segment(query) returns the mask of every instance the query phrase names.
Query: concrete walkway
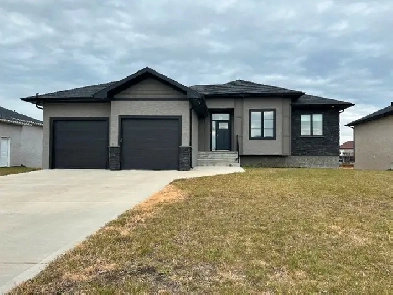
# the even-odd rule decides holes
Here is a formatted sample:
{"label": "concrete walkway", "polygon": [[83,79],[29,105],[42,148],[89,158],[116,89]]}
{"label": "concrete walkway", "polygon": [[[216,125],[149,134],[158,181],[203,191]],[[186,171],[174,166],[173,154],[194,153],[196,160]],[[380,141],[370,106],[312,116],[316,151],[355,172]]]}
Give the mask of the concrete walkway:
{"label": "concrete walkway", "polygon": [[243,172],[243,168],[233,167],[199,167],[189,172],[169,171],[121,171],[115,172],[103,170],[47,170],[0,177],[0,293],[5,292],[17,284],[36,275],[51,261],[59,255],[70,249],[103,226],[108,222],[160,190],[175,179]]}

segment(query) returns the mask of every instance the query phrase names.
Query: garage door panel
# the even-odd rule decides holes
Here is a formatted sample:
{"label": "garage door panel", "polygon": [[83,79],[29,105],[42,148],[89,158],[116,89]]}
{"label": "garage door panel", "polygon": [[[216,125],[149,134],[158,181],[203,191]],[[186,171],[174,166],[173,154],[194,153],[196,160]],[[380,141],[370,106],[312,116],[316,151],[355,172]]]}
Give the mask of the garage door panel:
{"label": "garage door panel", "polygon": [[53,168],[66,169],[106,169],[107,163],[108,144],[109,128],[107,119],[87,120],[62,120],[61,119],[53,121],[53,143],[52,156],[53,162],[52,164]]}
{"label": "garage door panel", "polygon": [[180,132],[181,128],[179,119],[138,119],[126,118],[122,120],[122,169],[136,169],[159,170],[178,170],[178,151],[180,143]]}

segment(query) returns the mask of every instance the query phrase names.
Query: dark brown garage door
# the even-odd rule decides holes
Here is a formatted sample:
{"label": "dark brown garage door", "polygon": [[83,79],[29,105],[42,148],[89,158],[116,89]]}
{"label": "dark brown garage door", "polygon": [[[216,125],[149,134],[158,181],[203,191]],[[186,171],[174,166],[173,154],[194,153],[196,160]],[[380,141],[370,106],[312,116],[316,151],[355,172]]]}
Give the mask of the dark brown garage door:
{"label": "dark brown garage door", "polygon": [[52,168],[65,169],[107,169],[108,140],[109,135],[108,126],[108,118],[98,119],[59,119],[53,120],[52,127]]}
{"label": "dark brown garage door", "polygon": [[121,140],[122,160],[121,165],[122,169],[135,169],[158,170],[178,170],[178,156],[181,139],[181,122],[180,117],[130,117],[121,119]]}

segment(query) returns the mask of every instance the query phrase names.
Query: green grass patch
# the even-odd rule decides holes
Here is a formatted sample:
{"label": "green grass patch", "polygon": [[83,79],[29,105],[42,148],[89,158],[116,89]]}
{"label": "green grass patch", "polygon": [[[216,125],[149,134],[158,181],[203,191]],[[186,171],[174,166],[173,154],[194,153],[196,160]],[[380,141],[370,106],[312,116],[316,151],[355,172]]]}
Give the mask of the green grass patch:
{"label": "green grass patch", "polygon": [[147,210],[140,207],[127,212],[69,252],[52,263],[37,277],[12,290],[19,293],[50,292],[141,292],[254,293],[320,292],[339,293],[387,293],[392,290],[393,261],[391,235],[393,178],[391,172],[378,172],[347,170],[279,169],[248,169],[245,173],[176,181],[172,193],[184,196],[175,202],[155,203],[152,209]]}
{"label": "green grass patch", "polygon": [[36,168],[20,167],[6,167],[4,168],[0,168],[0,176],[4,176],[13,174],[17,174],[29,172],[38,170],[40,170]]}

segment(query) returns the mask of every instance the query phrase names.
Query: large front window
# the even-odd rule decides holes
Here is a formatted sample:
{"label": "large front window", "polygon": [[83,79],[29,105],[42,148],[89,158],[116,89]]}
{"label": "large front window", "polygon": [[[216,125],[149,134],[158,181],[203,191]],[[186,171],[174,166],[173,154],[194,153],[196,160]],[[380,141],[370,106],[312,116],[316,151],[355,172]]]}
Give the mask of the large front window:
{"label": "large front window", "polygon": [[276,110],[271,109],[265,110],[250,110],[250,139],[259,140],[274,140],[276,137]]}
{"label": "large front window", "polygon": [[323,115],[321,114],[304,114],[306,115],[301,115],[301,136],[322,136],[323,134]]}

